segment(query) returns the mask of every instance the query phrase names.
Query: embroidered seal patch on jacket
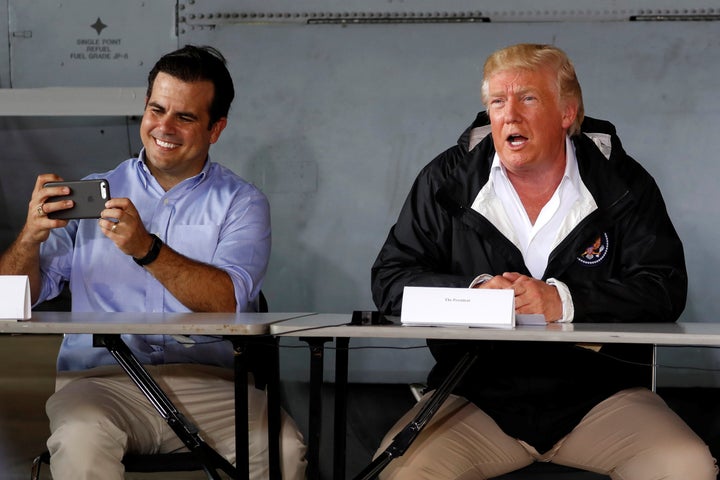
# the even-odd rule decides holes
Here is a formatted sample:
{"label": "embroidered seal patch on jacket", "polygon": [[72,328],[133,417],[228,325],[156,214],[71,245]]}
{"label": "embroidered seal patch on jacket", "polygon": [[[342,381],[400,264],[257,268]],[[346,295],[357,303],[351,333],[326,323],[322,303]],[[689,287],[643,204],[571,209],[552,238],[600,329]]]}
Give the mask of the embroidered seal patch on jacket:
{"label": "embroidered seal patch on jacket", "polygon": [[609,247],[609,241],[607,233],[604,233],[596,238],[594,242],[589,246],[578,256],[578,260],[583,264],[588,265],[595,265],[601,262],[607,254]]}

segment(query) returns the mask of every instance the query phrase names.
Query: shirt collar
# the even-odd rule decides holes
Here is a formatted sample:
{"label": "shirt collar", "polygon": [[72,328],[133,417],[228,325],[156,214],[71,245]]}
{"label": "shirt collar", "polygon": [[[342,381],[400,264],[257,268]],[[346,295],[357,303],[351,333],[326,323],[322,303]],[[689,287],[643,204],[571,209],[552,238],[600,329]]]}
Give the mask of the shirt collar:
{"label": "shirt collar", "polygon": [[[146,161],[146,153],[144,147],[138,156],[134,161],[141,180],[146,189],[149,185],[159,185],[147,166]],[[174,190],[180,187],[186,190],[191,190],[195,188],[205,180],[209,174],[212,162],[208,154],[208,157],[202,169],[198,174],[183,181],[172,189]]]}

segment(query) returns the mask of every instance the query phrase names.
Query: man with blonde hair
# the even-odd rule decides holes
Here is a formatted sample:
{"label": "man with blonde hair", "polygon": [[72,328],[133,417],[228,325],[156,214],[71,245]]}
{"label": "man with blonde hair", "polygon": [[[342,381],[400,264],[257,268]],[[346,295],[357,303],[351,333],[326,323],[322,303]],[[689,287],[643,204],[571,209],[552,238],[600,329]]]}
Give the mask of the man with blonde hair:
{"label": "man with blonde hair", "polygon": [[[563,51],[550,45],[519,44],[494,52],[485,63],[481,96],[486,108],[453,146],[433,160],[420,173],[372,269],[372,294],[380,311],[400,315],[403,288],[407,285],[513,289],[518,314],[543,314],[546,322],[675,322],[686,305],[687,277],[682,244],[669,218],[660,191],[651,176],[625,152],[612,124],[584,117],[582,94],[573,65]],[[428,341],[437,363],[427,380],[431,390],[438,386],[466,350],[478,350],[478,360],[404,455],[391,462],[381,475],[382,479],[464,480],[493,478],[542,460],[604,474],[616,480],[708,480],[716,478],[717,468],[706,444],[649,388],[651,355],[648,346],[618,345],[589,346],[566,343]],[[427,401],[427,394],[385,437],[380,452]]]}

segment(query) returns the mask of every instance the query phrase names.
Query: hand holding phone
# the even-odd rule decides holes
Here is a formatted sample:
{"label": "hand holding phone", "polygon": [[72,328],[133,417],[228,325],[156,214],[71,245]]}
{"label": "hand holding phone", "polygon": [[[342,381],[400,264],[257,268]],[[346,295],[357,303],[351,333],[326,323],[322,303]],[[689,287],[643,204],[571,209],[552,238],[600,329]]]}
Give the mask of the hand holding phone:
{"label": "hand holding phone", "polygon": [[66,186],[70,188],[70,193],[67,195],[57,196],[48,198],[45,203],[50,203],[68,199],[73,201],[74,205],[71,208],[48,213],[48,217],[55,219],[79,219],[100,218],[100,214],[104,208],[105,202],[111,198],[110,195],[109,183],[104,179],[94,179],[90,180],[52,182],[46,183],[43,187]]}

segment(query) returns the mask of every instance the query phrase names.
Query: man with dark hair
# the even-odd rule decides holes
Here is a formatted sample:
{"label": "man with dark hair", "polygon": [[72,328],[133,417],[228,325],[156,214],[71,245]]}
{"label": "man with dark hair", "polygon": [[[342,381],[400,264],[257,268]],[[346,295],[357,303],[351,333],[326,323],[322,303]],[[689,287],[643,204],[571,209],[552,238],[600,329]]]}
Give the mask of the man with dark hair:
{"label": "man with dark hair", "polygon": [[[372,291],[377,307],[385,313],[400,314],[404,285],[512,289],[516,313],[543,315],[546,322],[675,322],[686,302],[687,278],[682,244],[668,216],[662,196],[652,177],[624,151],[612,124],[584,117],[582,95],[573,65],[563,51],[551,45],[521,44],[497,50],[486,60],[483,74],[482,97],[485,108],[453,147],[445,151],[421,171],[372,269]],[[617,480],[708,480],[716,478],[717,468],[706,444],[649,388],[651,354],[645,346],[602,345],[595,346],[566,343],[429,341],[436,364],[427,381],[435,389],[462,355],[471,348],[479,353],[475,364],[405,454],[392,462],[380,477],[384,480],[469,480],[493,478],[541,460],[601,473]],[[424,399],[384,437],[383,450],[428,398]]]}
{"label": "man with dark hair", "polygon": [[212,82],[214,86],[214,95],[210,107],[210,126],[215,123],[221,118],[228,116],[229,110],[235,94],[232,78],[225,65],[224,57],[217,49],[207,46],[200,48],[190,45],[164,55],[155,65],[148,75],[148,85],[146,97],[151,98],[155,79],[160,71],[185,82],[192,82],[204,80]]}
{"label": "man with dark hair", "polygon": [[[143,150],[111,171],[86,177],[107,179],[113,199],[107,201],[100,220],[63,220],[50,218],[47,214],[72,207],[72,201],[48,202],[53,197],[69,193],[67,187],[47,186],[61,177],[46,173],[37,178],[24,226],[18,238],[0,258],[0,274],[28,274],[35,304],[56,297],[66,283],[70,285],[73,312],[236,312],[257,310],[259,295],[269,259],[271,238],[269,205],[264,194],[229,170],[209,159],[209,150],[227,124],[227,114],[235,92],[222,55],[213,48],[188,46],[162,57],[150,73],[145,109],[140,128]],[[93,347],[90,335],[65,335],[58,357],[56,390],[46,404],[52,434],[48,440],[52,475],[56,480],[123,479],[122,457],[126,452],[145,453],[172,452],[183,448],[183,444],[105,349]],[[232,345],[216,338],[133,335],[123,338],[176,405],[200,429],[205,440],[233,463],[235,458],[233,359]],[[249,387],[250,469],[252,479],[267,477],[267,447],[266,400],[264,392]],[[304,444],[294,422],[283,412],[281,432],[282,471],[285,479],[304,479]]]}

